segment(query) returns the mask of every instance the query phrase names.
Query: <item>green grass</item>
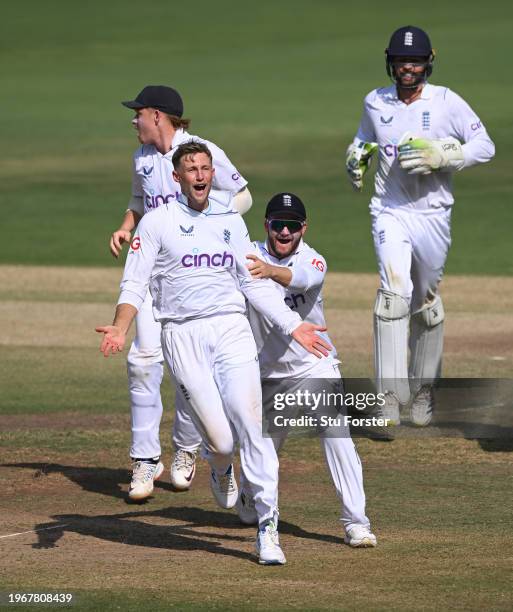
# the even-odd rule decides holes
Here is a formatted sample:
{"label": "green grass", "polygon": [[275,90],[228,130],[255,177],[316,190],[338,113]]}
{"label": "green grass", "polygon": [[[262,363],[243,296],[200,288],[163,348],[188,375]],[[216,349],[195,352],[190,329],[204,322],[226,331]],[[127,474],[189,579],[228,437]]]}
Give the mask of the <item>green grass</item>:
{"label": "green grass", "polygon": [[305,198],[311,218],[309,241],[325,254],[332,270],[375,271],[366,206],[371,193],[369,179],[363,195],[353,194],[344,175],[344,152],[357,127],[364,93],[387,82],[382,52],[393,29],[409,21],[427,29],[438,53],[432,82],[446,84],[469,100],[485,122],[497,145],[497,156],[491,165],[463,172],[456,180],[454,243],[447,270],[452,273],[512,274],[509,228],[513,225],[510,178],[512,129],[509,104],[513,87],[504,72],[504,58],[511,56],[512,5],[505,0],[490,3],[434,1],[427,7],[406,3],[393,8],[376,0],[353,5],[329,0],[246,3],[224,0],[215,3],[199,0],[192,9],[161,0],[144,6],[135,0],[87,3],[27,0],[22,9],[14,4],[3,7],[1,23],[3,112],[0,121],[4,144],[0,168],[3,239],[2,263],[78,265],[113,265],[105,244],[120,221],[130,190],[130,159],[137,142],[129,124],[131,115],[119,102],[132,97],[147,83],[175,84],[185,99],[186,115],[193,118],[192,130],[222,145],[250,183],[255,205],[247,217],[252,236],[259,237],[264,204],[275,191],[291,190]]}
{"label": "green grass", "polygon": [[[5,414],[43,414],[49,412],[78,412],[84,414],[129,413],[128,390],[126,372],[126,354],[116,358],[105,359],[96,348],[40,347],[0,347],[0,354],[2,362],[5,366],[0,374],[2,393],[2,403],[0,413]],[[164,405],[171,406],[173,394],[167,374],[162,385]]]}

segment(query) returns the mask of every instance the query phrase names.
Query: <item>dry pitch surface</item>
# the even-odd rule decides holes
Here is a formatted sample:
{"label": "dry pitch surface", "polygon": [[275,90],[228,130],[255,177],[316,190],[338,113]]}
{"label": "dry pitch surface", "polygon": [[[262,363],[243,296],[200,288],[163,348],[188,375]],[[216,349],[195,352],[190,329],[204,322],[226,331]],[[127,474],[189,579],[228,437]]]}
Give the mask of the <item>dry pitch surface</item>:
{"label": "dry pitch surface", "polygon": [[[208,471],[202,463],[190,493],[172,492],[166,475],[147,504],[127,505],[124,494],[129,477],[127,457],[129,414],[93,408],[109,390],[92,386],[89,415],[73,408],[34,414],[4,414],[1,418],[0,589],[77,592],[80,609],[345,609],[349,610],[478,609],[510,610],[513,605],[511,582],[513,535],[510,507],[513,490],[512,441],[497,443],[455,439],[401,440],[386,443],[360,439],[357,443],[364,466],[369,515],[380,544],[376,550],[352,550],[343,545],[336,499],[316,440],[290,439],[282,458],[280,496],[282,544],[289,560],[285,568],[261,568],[253,557],[254,529],[241,527],[234,512],[217,509],[208,490]],[[110,321],[120,273],[116,270],[57,269],[0,267],[1,317],[0,345],[4,374],[17,357],[18,363],[59,349],[92,375],[100,357],[93,326]],[[513,361],[513,322],[510,312],[513,278],[446,278],[442,288],[447,314],[445,376],[511,376]],[[335,274],[329,276],[325,298],[331,336],[342,356],[346,375],[370,375],[372,307],[377,278]],[[30,382],[39,375],[36,369],[26,372],[20,395],[37,395]],[[168,410],[162,428],[166,464],[171,458],[168,438],[171,416]],[[111,376],[124,376],[121,357]],[[52,362],[43,367],[52,375]]]}

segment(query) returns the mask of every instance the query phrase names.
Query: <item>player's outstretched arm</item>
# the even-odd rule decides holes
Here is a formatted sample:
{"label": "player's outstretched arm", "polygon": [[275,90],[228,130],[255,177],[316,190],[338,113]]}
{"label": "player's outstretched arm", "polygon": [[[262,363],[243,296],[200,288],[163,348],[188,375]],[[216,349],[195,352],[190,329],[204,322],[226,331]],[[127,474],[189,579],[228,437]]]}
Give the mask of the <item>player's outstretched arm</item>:
{"label": "player's outstretched arm", "polygon": [[319,358],[326,357],[333,348],[329,343],[317,334],[314,332],[319,331],[324,332],[328,328],[303,321],[297,328],[292,331],[291,336],[306,350]]}
{"label": "player's outstretched arm", "polygon": [[100,349],[105,357],[122,351],[124,347],[127,333],[131,323],[137,312],[136,308],[129,304],[118,304],[114,320],[112,325],[96,327],[95,330],[99,333],[103,333],[103,337]]}

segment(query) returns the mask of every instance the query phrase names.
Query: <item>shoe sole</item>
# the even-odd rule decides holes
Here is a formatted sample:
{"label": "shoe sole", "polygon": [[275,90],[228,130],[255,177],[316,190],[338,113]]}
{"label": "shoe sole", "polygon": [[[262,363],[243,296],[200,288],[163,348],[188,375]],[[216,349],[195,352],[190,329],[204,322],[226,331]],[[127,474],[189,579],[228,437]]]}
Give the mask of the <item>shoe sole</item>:
{"label": "shoe sole", "polygon": [[368,538],[364,538],[363,540],[356,542],[358,543],[353,543],[349,540],[344,539],[344,542],[348,545],[353,548],[373,548],[377,546],[377,542],[372,540]]}
{"label": "shoe sole", "polygon": [[280,560],[265,560],[259,559],[259,564],[261,565],[268,566],[285,565],[286,563],[286,559]]}
{"label": "shoe sole", "polygon": [[172,474],[170,474],[170,481],[173,488],[179,491],[184,491],[189,490],[192,484],[192,481],[195,475],[196,470],[196,466],[194,466],[190,476],[188,480],[186,478],[186,484],[177,484],[174,480]]}
{"label": "shoe sole", "polygon": [[[129,499],[133,501],[141,501],[150,497],[153,492],[154,487],[152,486],[151,490],[146,494],[132,495],[129,491],[128,495]],[[163,473],[164,469],[163,463],[159,462],[153,482],[160,479]]]}

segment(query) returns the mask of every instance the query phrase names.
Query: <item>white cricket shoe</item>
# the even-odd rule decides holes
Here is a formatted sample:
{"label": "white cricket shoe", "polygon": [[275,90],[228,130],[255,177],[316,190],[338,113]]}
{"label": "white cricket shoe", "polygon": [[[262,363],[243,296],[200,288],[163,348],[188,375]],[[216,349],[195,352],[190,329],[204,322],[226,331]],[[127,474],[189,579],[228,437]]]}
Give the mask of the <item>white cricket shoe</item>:
{"label": "white cricket shoe", "polygon": [[190,487],[196,471],[196,452],[179,449],[175,453],[173,461],[171,465],[170,474],[170,481],[174,488],[178,490],[188,490]]}
{"label": "white cricket shoe", "polygon": [[384,405],[377,408],[377,414],[378,418],[387,419],[388,421],[387,426],[395,426],[400,425],[400,406],[399,401],[394,394],[390,392],[386,392],[384,398]]}
{"label": "white cricket shoe", "polygon": [[131,500],[138,501],[145,499],[150,496],[154,488],[154,481],[159,479],[163,472],[164,468],[163,464],[159,462],[155,464],[142,461],[135,461],[132,465],[133,472],[128,495]]}
{"label": "white cricket shoe", "polygon": [[237,511],[240,521],[245,525],[254,525],[258,524],[258,517],[255,506],[254,500],[251,494],[242,489],[238,498],[236,506]]}
{"label": "white cricket shoe", "polygon": [[376,536],[372,533],[368,527],[361,525],[356,525],[347,531],[343,541],[350,546],[356,548],[362,548],[377,547],[377,541]]}
{"label": "white cricket shoe", "polygon": [[433,389],[431,385],[423,385],[413,400],[410,410],[410,417],[413,424],[419,427],[425,427],[431,422],[435,403]]}
{"label": "white cricket shoe", "polygon": [[259,557],[259,563],[263,565],[282,565],[286,563],[286,558],[279,544],[279,537],[275,521],[271,519],[267,521],[257,530],[256,551]]}
{"label": "white cricket shoe", "polygon": [[212,492],[219,506],[226,509],[232,508],[236,504],[238,497],[238,489],[235,477],[233,473],[233,465],[230,465],[225,474],[220,475],[212,469],[210,482]]}

